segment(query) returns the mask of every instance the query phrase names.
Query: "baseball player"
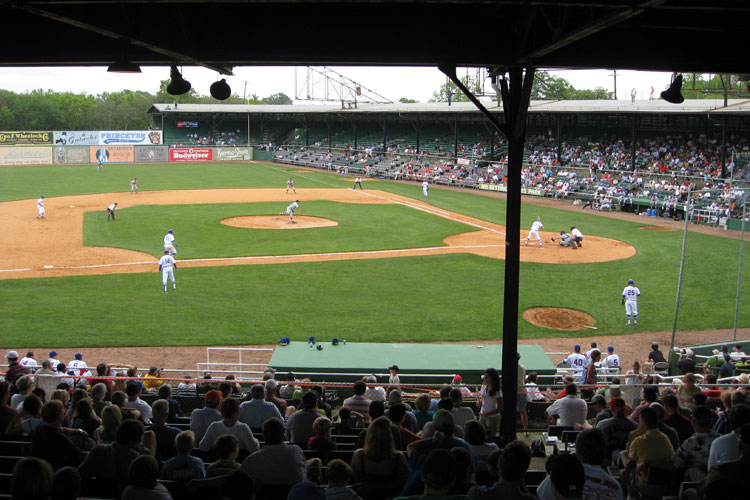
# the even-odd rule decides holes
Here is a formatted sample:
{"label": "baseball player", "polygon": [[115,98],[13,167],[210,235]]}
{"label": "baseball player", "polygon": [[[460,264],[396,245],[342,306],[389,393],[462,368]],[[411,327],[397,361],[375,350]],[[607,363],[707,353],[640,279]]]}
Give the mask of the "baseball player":
{"label": "baseball player", "polygon": [[296,190],[294,186],[294,182],[292,178],[289,178],[289,179],[286,184],[287,186],[286,190],[286,194],[288,194],[288,191],[291,189],[296,195]]}
{"label": "baseball player", "polygon": [[363,190],[362,184],[361,182],[362,180],[360,176],[357,176],[355,180],[353,190],[356,190],[356,187],[359,186],[360,190]]}
{"label": "baseball player", "polygon": [[626,306],[627,325],[631,325],[631,315],[632,315],[635,325],[639,325],[638,318],[637,300],[641,293],[638,287],[634,286],[634,280],[629,278],[628,285],[624,289],[622,293],[622,304]]}
{"label": "baseball player", "polygon": [[139,192],[137,182],[137,178],[135,178],[130,181],[130,191],[132,195],[134,191],[136,195]]}
{"label": "baseball player", "polygon": [[176,255],[177,253],[176,246],[178,245],[175,243],[174,230],[170,228],[164,238],[164,247],[165,253],[169,253],[171,255]]}
{"label": "baseball player", "polygon": [[605,360],[605,363],[609,373],[616,375],[620,373],[620,359],[619,355],[614,353],[614,347],[612,346],[607,347],[608,355]]}
{"label": "baseball player", "polygon": [[577,246],[575,242],[572,237],[564,231],[560,231],[560,237],[552,237],[551,240],[553,242],[560,239],[559,244],[560,246],[569,247],[573,249],[577,249]]}
{"label": "baseball player", "polygon": [[[92,376],[85,361],[83,361],[83,354],[77,353],[75,355],[75,359],[71,361],[67,366],[69,375],[80,376]],[[79,379],[75,379],[77,383],[85,383],[88,381],[84,378]]]}
{"label": "baseball player", "polygon": [[574,345],[574,353],[570,354],[564,361],[570,365],[573,369],[575,373],[575,377],[576,383],[582,383],[584,379],[585,370],[587,366],[587,360],[585,355],[581,353],[581,345]]}
{"label": "baseball player", "polygon": [[544,227],[538,215],[536,219],[532,225],[528,235],[525,241],[525,245],[527,245],[531,237],[535,236],[539,243],[539,246],[542,247],[543,246],[541,238],[538,231]]}
{"label": "baseball player", "polygon": [[19,364],[29,369],[32,373],[35,372],[38,367],[38,364],[34,352],[28,351],[25,357],[20,360]]}
{"label": "baseball player", "polygon": [[37,219],[44,218],[45,216],[44,200],[45,196],[41,195],[37,202],[38,213],[36,217]]}
{"label": "baseball player", "polygon": [[174,272],[177,268],[176,260],[170,255],[170,250],[165,250],[163,255],[159,261],[159,270],[162,274],[163,289],[162,293],[167,294],[167,282],[168,278],[171,279],[173,290],[176,290],[176,286]]}
{"label": "baseball player", "polygon": [[281,212],[280,215],[284,215],[285,214],[289,215],[291,223],[295,223],[293,218],[294,214],[294,210],[299,208],[299,200],[296,200],[296,201],[290,204],[287,208],[285,212]]}
{"label": "baseball player", "polygon": [[424,197],[428,197],[429,184],[427,180],[426,180],[422,182],[422,188]]}
{"label": "baseball player", "polygon": [[577,244],[578,247],[582,247],[582,243],[583,236],[581,232],[577,227],[573,225],[570,229],[571,229],[571,232],[574,243]]}
{"label": "baseball player", "polygon": [[110,205],[109,205],[106,210],[107,214],[107,221],[110,221],[110,216],[112,221],[115,221],[115,211],[117,208],[118,203],[114,203]]}

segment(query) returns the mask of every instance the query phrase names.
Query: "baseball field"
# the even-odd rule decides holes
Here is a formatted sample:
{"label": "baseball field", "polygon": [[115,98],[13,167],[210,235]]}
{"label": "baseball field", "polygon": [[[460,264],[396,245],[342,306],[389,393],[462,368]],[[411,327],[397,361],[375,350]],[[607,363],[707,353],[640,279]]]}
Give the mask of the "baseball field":
{"label": "baseball field", "polygon": [[[425,199],[419,185],[364,179],[364,191],[352,191],[353,177],[254,162],[247,163],[108,165],[99,173],[94,165],[0,167],[0,328],[3,348],[42,347],[190,346],[272,344],[285,335],[297,340],[338,337],[353,342],[485,341],[500,338],[503,296],[505,200],[501,196],[433,187]],[[592,336],[672,331],[683,235],[680,224],[658,224],[652,218],[633,216],[608,217],[562,203],[534,204],[525,198],[522,214],[522,237],[538,215],[544,224],[542,249],[534,240],[521,248],[519,334],[522,339],[571,337],[582,343]],[[733,328],[740,246],[737,234],[708,234],[690,231],[687,239],[686,262],[677,329],[698,332]],[[163,295],[158,263],[167,229],[173,229],[178,251],[177,290]],[[619,296],[631,277],[643,292],[639,304],[640,326],[627,327]],[[574,251],[551,242],[550,237],[575,224],[584,234],[583,247]],[[750,327],[750,280],[744,279],[740,291],[739,327]],[[537,317],[527,311],[539,307],[557,308],[544,327],[524,319]],[[282,213],[294,199],[301,202],[293,224]],[[46,219],[36,220],[36,199],[45,194]],[[116,222],[107,222],[105,206],[117,201]],[[137,176],[140,194],[129,193],[129,181]],[[287,178],[293,177],[297,193],[285,193]],[[750,252],[745,252],[744,267],[750,273]]]}

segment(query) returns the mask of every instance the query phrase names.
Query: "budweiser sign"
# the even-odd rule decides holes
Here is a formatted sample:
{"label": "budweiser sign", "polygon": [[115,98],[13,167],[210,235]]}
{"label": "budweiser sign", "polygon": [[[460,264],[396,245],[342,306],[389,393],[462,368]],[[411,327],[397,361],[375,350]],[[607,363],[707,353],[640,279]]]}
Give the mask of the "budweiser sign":
{"label": "budweiser sign", "polygon": [[174,148],[169,150],[169,162],[194,162],[213,161],[213,148]]}

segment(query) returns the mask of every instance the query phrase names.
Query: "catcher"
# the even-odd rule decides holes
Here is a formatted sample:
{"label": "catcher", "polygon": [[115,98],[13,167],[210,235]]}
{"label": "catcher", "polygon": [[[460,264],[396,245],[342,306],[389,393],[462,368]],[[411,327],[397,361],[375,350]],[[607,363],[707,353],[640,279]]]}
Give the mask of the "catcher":
{"label": "catcher", "polygon": [[573,238],[569,234],[562,230],[559,237],[551,237],[552,243],[559,239],[559,246],[569,247],[573,249],[577,249],[577,245]]}

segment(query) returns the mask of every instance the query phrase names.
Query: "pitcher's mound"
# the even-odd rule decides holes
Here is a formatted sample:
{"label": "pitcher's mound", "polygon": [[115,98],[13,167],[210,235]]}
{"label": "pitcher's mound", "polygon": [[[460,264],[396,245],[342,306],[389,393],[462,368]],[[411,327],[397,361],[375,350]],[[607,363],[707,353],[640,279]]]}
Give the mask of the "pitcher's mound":
{"label": "pitcher's mound", "polygon": [[526,309],[522,314],[522,318],[535,325],[545,328],[570,331],[581,330],[588,327],[593,327],[595,323],[594,318],[587,314],[579,311],[564,308],[546,307]]}
{"label": "pitcher's mound", "polygon": [[293,224],[287,215],[275,215],[273,216],[248,216],[228,218],[221,221],[222,224],[235,227],[259,229],[299,229],[332,226],[337,226],[338,222],[330,219],[308,216],[295,216]]}

